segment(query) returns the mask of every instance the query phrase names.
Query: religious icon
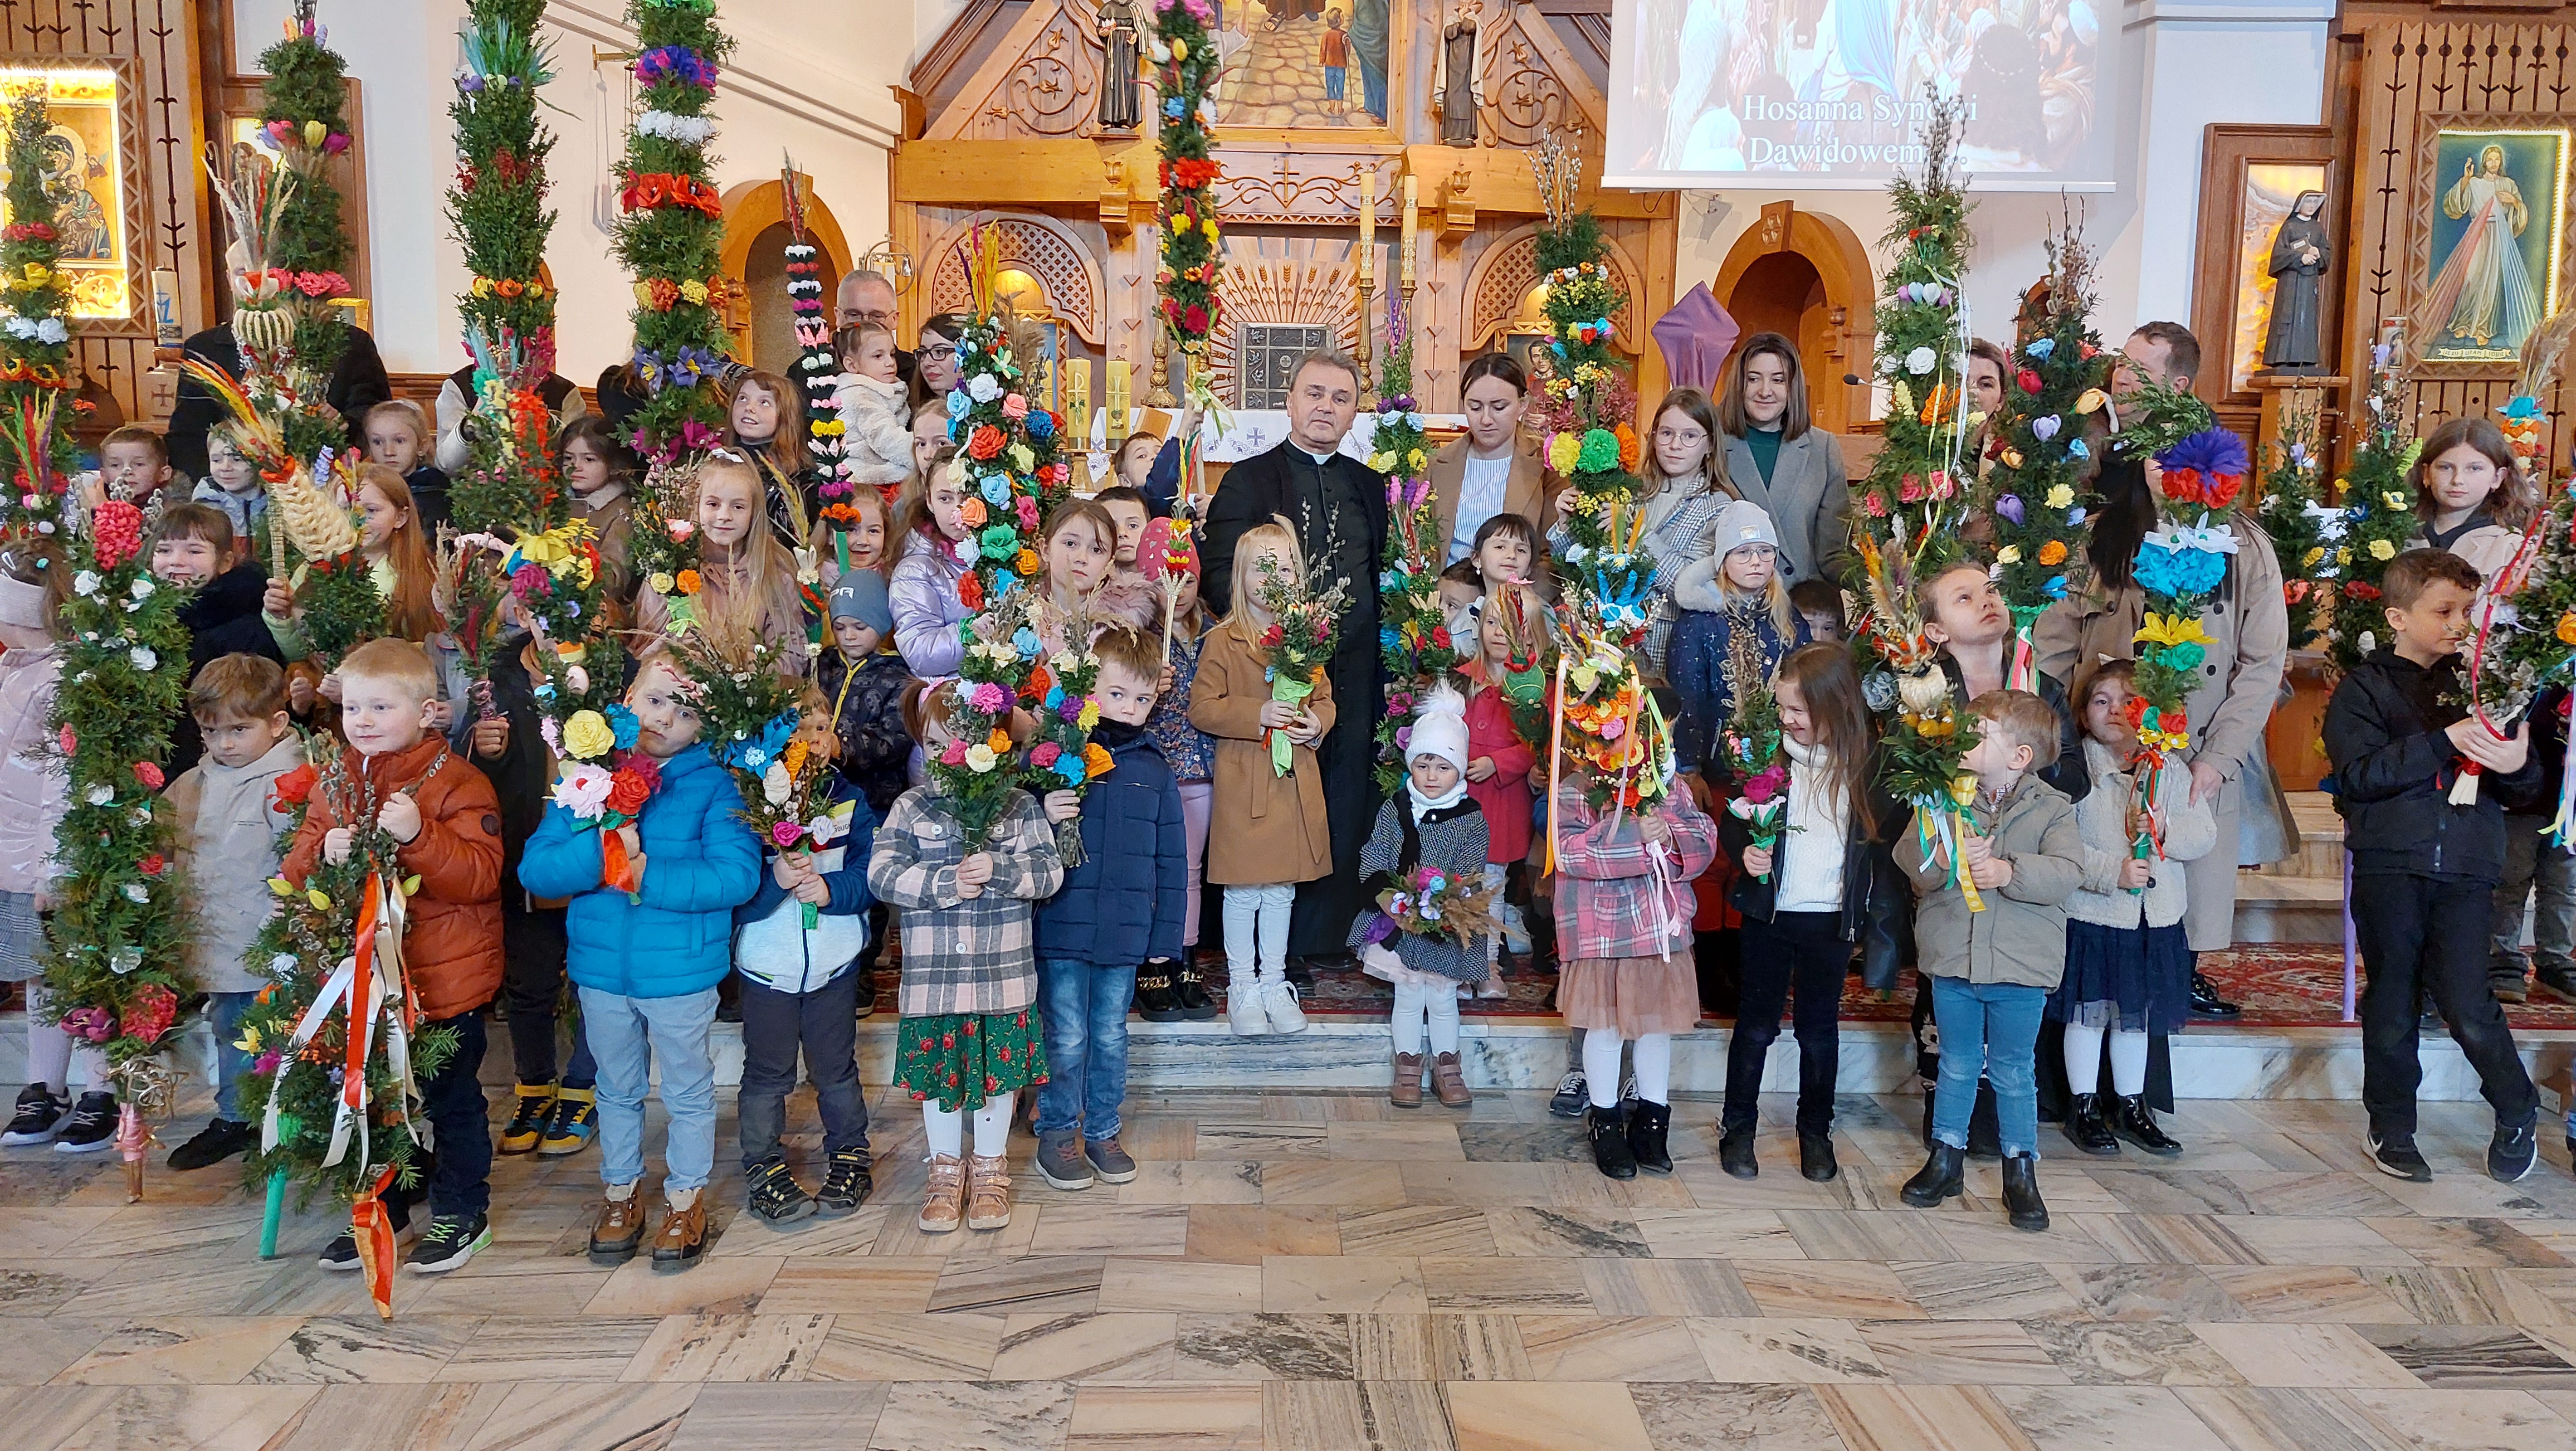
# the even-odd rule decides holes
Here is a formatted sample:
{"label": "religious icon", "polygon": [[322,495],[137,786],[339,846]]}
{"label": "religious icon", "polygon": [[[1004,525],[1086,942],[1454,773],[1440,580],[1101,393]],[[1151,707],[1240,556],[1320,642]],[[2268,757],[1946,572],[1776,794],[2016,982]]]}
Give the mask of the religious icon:
{"label": "religious icon", "polygon": [[2320,329],[2322,276],[2333,254],[2321,212],[2327,198],[2321,190],[2302,191],[2276,232],[2267,267],[2274,279],[2269,326],[2263,356],[2265,367],[2289,372],[2316,371],[2321,363]]}
{"label": "religious icon", "polygon": [[1225,63],[1216,94],[1219,125],[1323,128],[1384,125],[1388,114],[1388,68],[1396,19],[1387,0],[1236,0],[1218,7],[1214,36]]}
{"label": "religious icon", "polygon": [[121,151],[128,128],[116,70],[93,67],[42,68],[31,65],[0,70],[0,86],[14,88],[32,83],[44,86],[51,125],[41,145],[42,185],[56,208],[55,226],[61,271],[70,281],[74,317],[101,320],[132,318],[144,285],[139,262],[130,268],[121,189]]}
{"label": "religious icon", "polygon": [[2559,210],[2564,205],[2565,132],[2456,132],[2444,131],[2437,140],[2433,184],[2440,187],[2428,258],[2429,284],[2415,315],[2426,328],[2426,361],[2516,364],[2525,343],[2555,307]]}
{"label": "religious icon", "polygon": [[1100,96],[1096,114],[1098,124],[1103,130],[1132,131],[1139,125],[1138,76],[1140,22],[1132,0],[1104,0],[1097,23],[1103,47]]}
{"label": "religious icon", "polygon": [[1431,97],[1433,110],[1440,116],[1442,140],[1454,147],[1472,147],[1477,139],[1483,81],[1479,23],[1483,8],[1481,0],[1463,0],[1456,18],[1443,28],[1437,54]]}

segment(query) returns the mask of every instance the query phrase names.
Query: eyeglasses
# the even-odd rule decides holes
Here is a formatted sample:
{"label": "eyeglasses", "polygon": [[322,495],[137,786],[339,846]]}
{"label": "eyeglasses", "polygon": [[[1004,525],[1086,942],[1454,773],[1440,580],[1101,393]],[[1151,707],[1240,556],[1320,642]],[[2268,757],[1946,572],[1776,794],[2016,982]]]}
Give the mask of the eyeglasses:
{"label": "eyeglasses", "polygon": [[938,363],[944,363],[954,360],[958,354],[958,348],[953,344],[925,345],[917,350],[916,355],[918,360]]}

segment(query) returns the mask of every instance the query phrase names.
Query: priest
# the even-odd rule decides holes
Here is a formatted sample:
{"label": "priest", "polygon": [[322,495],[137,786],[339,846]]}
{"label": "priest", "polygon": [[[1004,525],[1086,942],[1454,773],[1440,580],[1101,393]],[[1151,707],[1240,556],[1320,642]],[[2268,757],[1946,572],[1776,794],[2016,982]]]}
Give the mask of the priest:
{"label": "priest", "polygon": [[1318,747],[1333,848],[1334,873],[1300,887],[1290,936],[1291,977],[1304,977],[1319,962],[1340,963],[1350,923],[1364,904],[1359,857],[1380,803],[1374,784],[1374,728],[1383,711],[1376,574],[1388,526],[1385,478],[1339,451],[1357,412],[1361,385],[1358,367],[1346,354],[1320,349],[1298,360],[1287,399],[1291,438],[1269,451],[1231,466],[1215,493],[1207,516],[1202,594],[1220,614],[1232,608],[1233,563],[1243,532],[1276,516],[1296,531],[1304,557],[1324,585],[1343,579],[1349,599],[1328,673],[1337,722]]}

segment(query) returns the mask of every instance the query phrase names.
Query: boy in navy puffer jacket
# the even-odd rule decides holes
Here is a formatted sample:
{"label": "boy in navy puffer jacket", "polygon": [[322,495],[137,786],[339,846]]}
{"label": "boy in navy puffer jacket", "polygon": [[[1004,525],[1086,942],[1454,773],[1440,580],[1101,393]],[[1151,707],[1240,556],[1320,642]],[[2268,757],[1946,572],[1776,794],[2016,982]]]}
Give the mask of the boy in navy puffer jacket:
{"label": "boy in navy puffer jacket", "polygon": [[1162,662],[1154,636],[1115,625],[1096,637],[1098,721],[1091,734],[1094,747],[1108,751],[1111,768],[1090,781],[1086,797],[1068,790],[1049,793],[1044,802],[1050,820],[1080,819],[1083,860],[1068,869],[1061,890],[1038,908],[1035,925],[1040,997],[1050,1078],[1041,1089],[1037,1117],[1039,1171],[1057,1189],[1083,1189],[1093,1181],[1129,1183],[1137,1167],[1117,1142],[1127,1063],[1127,1016],[1141,962],[1180,957],[1188,886],[1186,832],[1177,779],[1143,726],[1154,705]]}

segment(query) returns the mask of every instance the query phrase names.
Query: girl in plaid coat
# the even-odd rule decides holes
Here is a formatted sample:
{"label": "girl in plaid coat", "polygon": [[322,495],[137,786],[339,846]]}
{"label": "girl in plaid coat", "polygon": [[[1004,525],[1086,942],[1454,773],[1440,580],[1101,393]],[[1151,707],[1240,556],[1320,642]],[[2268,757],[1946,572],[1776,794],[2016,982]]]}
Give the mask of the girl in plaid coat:
{"label": "girl in plaid coat", "polygon": [[[1010,1219],[1007,1138],[1017,1091],[1047,1081],[1037,1002],[1031,905],[1056,893],[1066,872],[1038,801],[1014,788],[981,850],[966,852],[963,830],[935,781],[903,793],[878,828],[868,872],[869,889],[898,910],[902,945],[895,1082],[923,1104],[931,1165],[918,1227],[925,1232],[1002,1228]],[[927,755],[936,759],[957,736],[958,684],[952,680],[910,695],[905,714]],[[962,1159],[965,1116],[973,1117],[973,1156]]]}

